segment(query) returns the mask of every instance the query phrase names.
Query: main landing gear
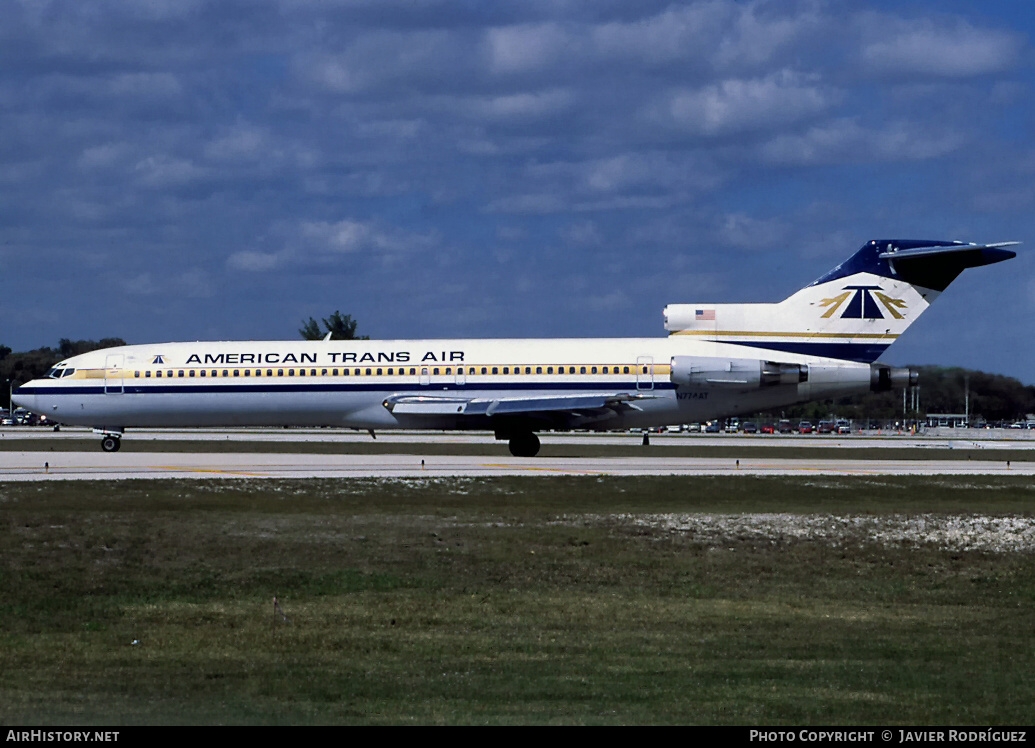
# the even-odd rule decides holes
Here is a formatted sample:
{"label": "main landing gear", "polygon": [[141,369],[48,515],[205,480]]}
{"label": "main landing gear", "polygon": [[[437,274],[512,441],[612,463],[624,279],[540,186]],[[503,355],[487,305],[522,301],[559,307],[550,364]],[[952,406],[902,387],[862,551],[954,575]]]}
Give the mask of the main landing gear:
{"label": "main landing gear", "polygon": [[119,432],[105,431],[96,428],[94,432],[101,435],[101,447],[104,452],[116,452],[120,449],[121,443],[121,438],[122,434]]}
{"label": "main landing gear", "polygon": [[540,447],[540,441],[534,433],[528,432],[511,435],[508,443],[509,449],[512,455],[518,457],[533,457],[538,454]]}

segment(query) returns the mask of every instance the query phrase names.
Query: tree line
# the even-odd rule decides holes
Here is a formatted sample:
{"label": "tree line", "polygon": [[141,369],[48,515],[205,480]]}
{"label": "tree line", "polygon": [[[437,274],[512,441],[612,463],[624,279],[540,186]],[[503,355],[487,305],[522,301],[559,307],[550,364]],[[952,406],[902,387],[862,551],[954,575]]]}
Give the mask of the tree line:
{"label": "tree line", "polygon": [[904,414],[902,389],[879,393],[867,393],[836,399],[821,400],[796,405],[760,415],[766,417],[816,421],[833,417],[850,419],[857,422],[878,421],[924,419],[927,413],[964,414],[969,403],[970,422],[999,422],[1020,420],[1035,412],[1035,386],[1025,385],[1017,379],[998,374],[955,367],[911,366],[919,372],[918,407],[914,410],[912,392],[907,396]]}

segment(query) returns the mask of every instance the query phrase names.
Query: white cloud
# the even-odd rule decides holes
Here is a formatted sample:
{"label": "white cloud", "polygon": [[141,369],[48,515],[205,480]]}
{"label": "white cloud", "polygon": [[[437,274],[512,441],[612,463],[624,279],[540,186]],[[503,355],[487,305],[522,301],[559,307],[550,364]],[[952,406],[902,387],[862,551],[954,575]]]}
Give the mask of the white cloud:
{"label": "white cloud", "polygon": [[498,73],[512,73],[549,67],[573,45],[573,39],[555,23],[544,23],[502,27],[489,29],[486,34],[486,45],[491,69]]}
{"label": "white cloud", "polygon": [[85,148],[82,152],[78,161],[79,166],[86,169],[103,168],[110,167],[125,160],[131,152],[131,148],[125,143],[119,143],[111,142]]}
{"label": "white cloud", "polygon": [[[757,2],[738,7],[736,17],[723,34],[716,55],[716,62],[721,66],[761,65],[773,60],[779,52],[792,46],[796,42],[810,44],[810,35],[815,34],[825,21],[815,4],[807,3],[802,7],[791,7],[783,0],[779,2]],[[777,11],[787,12],[787,15],[777,15]]]}
{"label": "white cloud", "polygon": [[1022,46],[1020,35],[1007,31],[978,28],[963,20],[904,19],[880,16],[865,18],[864,23],[864,39],[860,55],[865,66],[874,72],[899,74],[908,73],[947,77],[963,77],[988,74],[1008,70],[1018,63]]}
{"label": "white cloud", "polygon": [[344,220],[335,223],[323,222],[304,222],[301,227],[301,236],[306,242],[315,247],[322,247],[334,252],[351,252],[360,250],[365,246],[376,245],[379,239],[368,225],[357,221]]}
{"label": "white cloud", "polygon": [[726,80],[700,89],[677,91],[669,97],[668,112],[673,122],[692,133],[710,136],[756,130],[765,130],[811,117],[829,107],[835,97],[833,92],[824,89],[812,78],[786,69],[761,78]]}
{"label": "white cloud", "polygon": [[721,217],[715,231],[717,241],[723,245],[745,249],[763,249],[779,245],[789,232],[787,224],[779,219],[762,219],[753,217],[744,213],[730,213]]}
{"label": "white cloud", "polygon": [[229,256],[226,263],[229,269],[253,272],[266,272],[291,265],[336,263],[344,255],[362,255],[386,258],[393,258],[417,251],[433,249],[439,242],[434,234],[420,234],[393,227],[385,227],[376,223],[347,219],[338,221],[303,221],[293,228],[279,230],[284,236],[282,249],[266,252],[247,250],[238,251]]}
{"label": "white cloud", "polygon": [[269,158],[271,147],[267,133],[258,128],[238,124],[231,128],[224,134],[209,142],[205,147],[205,154],[208,158],[219,161],[253,160],[259,157]]}
{"label": "white cloud", "polygon": [[684,7],[670,8],[650,18],[600,24],[592,30],[591,37],[599,53],[606,57],[623,57],[643,60],[649,62],[661,62],[699,56],[704,52],[714,49],[717,37],[729,16],[728,4],[720,2],[706,2]]}
{"label": "white cloud", "polygon": [[786,163],[802,165],[873,161],[915,161],[936,158],[958,150],[967,141],[963,135],[947,126],[933,127],[925,123],[902,120],[887,122],[876,122],[873,129],[865,129],[855,118],[842,118],[811,127],[802,133],[778,135],[761,147],[761,154],[765,160],[775,163]]}
{"label": "white cloud", "polygon": [[521,93],[491,97],[475,100],[470,107],[470,111],[478,116],[492,119],[535,118],[556,114],[571,107],[574,97],[562,88],[531,93]]}
{"label": "white cloud", "polygon": [[570,244],[584,246],[596,246],[603,243],[603,236],[599,228],[594,221],[584,220],[572,223],[562,228],[558,232],[559,236]]}
{"label": "white cloud", "polygon": [[185,185],[203,178],[207,175],[206,170],[189,160],[163,154],[155,156],[150,156],[137,162],[134,169],[141,183],[151,188],[165,188]]}
{"label": "white cloud", "polygon": [[268,253],[243,250],[230,255],[227,261],[227,267],[231,270],[237,270],[251,272],[263,272],[275,269],[283,264],[288,259],[289,254],[285,252],[272,252]]}

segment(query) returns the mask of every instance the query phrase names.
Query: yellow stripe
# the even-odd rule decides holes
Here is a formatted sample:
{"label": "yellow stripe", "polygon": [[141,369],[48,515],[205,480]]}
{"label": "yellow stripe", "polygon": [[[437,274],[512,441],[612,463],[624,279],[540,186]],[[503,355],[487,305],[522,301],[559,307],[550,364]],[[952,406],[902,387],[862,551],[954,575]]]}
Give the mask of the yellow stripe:
{"label": "yellow stripe", "polygon": [[743,337],[801,338],[824,338],[855,339],[859,338],[870,339],[896,339],[900,334],[838,333],[800,332],[781,332],[731,331],[684,330],[671,333],[671,335]]}

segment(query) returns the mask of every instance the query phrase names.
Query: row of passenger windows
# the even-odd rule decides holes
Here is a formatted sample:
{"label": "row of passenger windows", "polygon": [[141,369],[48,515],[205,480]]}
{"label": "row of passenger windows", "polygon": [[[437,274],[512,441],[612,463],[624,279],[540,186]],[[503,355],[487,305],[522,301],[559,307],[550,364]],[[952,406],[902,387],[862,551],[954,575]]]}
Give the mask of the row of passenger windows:
{"label": "row of passenger windows", "polygon": [[[155,378],[211,377],[268,376],[371,376],[418,375],[415,367],[401,367],[369,368],[298,369],[222,369],[156,370],[134,371],[134,377]],[[630,374],[635,367],[625,366],[533,366],[498,367],[456,367],[456,375],[464,375],[533,374]],[[421,367],[421,375],[453,375],[454,367]],[[641,366],[642,373],[648,373],[648,366]]]}

